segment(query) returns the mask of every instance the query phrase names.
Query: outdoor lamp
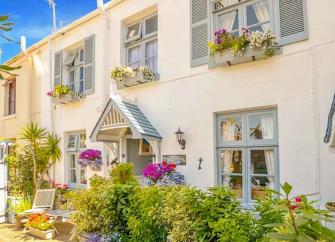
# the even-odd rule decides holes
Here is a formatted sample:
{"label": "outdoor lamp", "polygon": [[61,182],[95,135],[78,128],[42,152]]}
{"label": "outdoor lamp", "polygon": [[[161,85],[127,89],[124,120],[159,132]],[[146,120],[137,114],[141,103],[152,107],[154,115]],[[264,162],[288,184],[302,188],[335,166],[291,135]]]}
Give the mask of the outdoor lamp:
{"label": "outdoor lamp", "polygon": [[181,149],[185,149],[186,142],[183,138],[183,134],[185,134],[181,131],[180,126],[177,131],[176,133],[175,131],[176,137],[177,135],[177,140],[181,148]]}

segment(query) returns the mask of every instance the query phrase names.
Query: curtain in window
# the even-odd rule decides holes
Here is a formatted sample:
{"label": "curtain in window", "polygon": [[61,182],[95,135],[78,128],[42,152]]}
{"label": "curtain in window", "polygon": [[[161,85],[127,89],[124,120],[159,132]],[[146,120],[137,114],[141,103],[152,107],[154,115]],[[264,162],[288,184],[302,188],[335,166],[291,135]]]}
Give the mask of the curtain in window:
{"label": "curtain in window", "polygon": [[[231,173],[232,168],[233,164],[232,165],[233,155],[233,151],[227,150],[223,151],[222,151],[221,155],[221,159],[223,163],[222,166],[223,166],[222,168],[224,173]],[[229,175],[224,175],[223,178],[223,185],[227,187],[230,187],[230,181],[231,179]]]}
{"label": "curtain in window", "polygon": [[136,68],[140,66],[140,47],[137,47],[129,49],[128,58],[128,62],[130,67],[135,68]]}
{"label": "curtain in window", "polygon": [[[264,2],[262,2],[252,5],[259,23],[261,23],[269,20],[270,19],[269,12],[268,4],[265,0]],[[270,24],[265,24],[261,26],[261,27],[263,31],[266,31],[270,29]]]}
{"label": "curtain in window", "polygon": [[232,30],[234,23],[236,17],[237,11],[231,11],[233,12],[226,13],[219,16],[218,21],[219,27],[222,28],[226,29],[229,33]]}
{"label": "curtain in window", "polygon": [[[274,137],[274,131],[273,118],[272,116],[264,115],[261,118],[261,127],[263,139],[273,139]],[[275,166],[274,161],[275,163],[274,151],[272,150],[265,150],[264,153],[266,165],[268,173],[269,174],[273,175],[275,173],[274,168]],[[274,188],[274,177],[268,177],[269,183],[270,184],[268,184],[270,188]]]}
{"label": "curtain in window", "polygon": [[238,132],[237,128],[236,127],[236,122],[237,121],[233,122],[229,120],[228,120],[224,122],[223,122],[221,126],[221,130],[222,138],[223,141],[233,141],[237,140],[234,138],[237,136]]}
{"label": "curtain in window", "polygon": [[157,73],[157,52],[158,54],[157,45],[157,40],[153,40],[155,41],[151,41],[147,43],[146,42],[145,54],[146,62],[145,64],[150,67],[153,72],[156,73]]}

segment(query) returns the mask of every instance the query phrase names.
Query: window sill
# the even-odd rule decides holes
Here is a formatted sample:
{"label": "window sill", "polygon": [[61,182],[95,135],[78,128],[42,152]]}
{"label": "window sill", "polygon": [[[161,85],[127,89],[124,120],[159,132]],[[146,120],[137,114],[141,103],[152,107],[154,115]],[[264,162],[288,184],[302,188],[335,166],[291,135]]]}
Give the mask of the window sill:
{"label": "window sill", "polygon": [[10,115],[6,115],[1,117],[1,120],[7,120],[16,118],[16,114],[12,114]]}
{"label": "window sill", "polygon": [[[267,59],[271,57],[266,57],[264,54],[264,48],[250,49],[248,46],[245,51],[243,56],[235,56],[232,49],[228,49],[221,52],[218,52],[214,54],[214,56],[210,58],[210,63],[209,61],[208,68],[211,69],[216,68],[222,66],[229,66],[234,65],[261,60]],[[282,53],[282,49],[281,48],[277,51],[276,51],[275,55],[281,54]]]}

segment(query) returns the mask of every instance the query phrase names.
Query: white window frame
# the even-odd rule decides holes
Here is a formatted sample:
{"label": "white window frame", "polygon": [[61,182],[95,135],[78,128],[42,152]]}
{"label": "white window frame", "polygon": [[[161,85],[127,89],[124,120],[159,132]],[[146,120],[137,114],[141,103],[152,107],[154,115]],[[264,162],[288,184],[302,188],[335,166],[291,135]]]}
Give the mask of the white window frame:
{"label": "white window frame", "polygon": [[[81,183],[80,179],[81,175],[80,177],[81,170],[84,170],[86,175],[86,182],[88,179],[87,173],[87,169],[85,166],[84,168],[80,166],[77,162],[79,155],[82,150],[86,148],[86,141],[85,143],[85,147],[81,147],[80,142],[81,135],[85,134],[85,136],[87,139],[86,132],[82,131],[83,132],[79,132],[69,133],[67,136],[67,142],[68,140],[67,147],[67,155],[68,163],[67,167],[68,179],[68,183],[70,188],[86,188],[88,184],[85,184]],[[75,169],[76,176],[77,182],[75,183],[71,182],[71,170],[72,170]],[[71,136],[76,138],[75,139],[75,147],[68,148],[69,143],[69,140]],[[76,156],[75,167],[76,168],[71,168],[71,156],[72,156],[74,155]]]}
{"label": "white window frame", "polygon": [[[74,50],[71,56],[68,56],[69,59],[63,64],[66,68],[65,68],[68,79],[68,85],[71,90],[82,93],[84,92],[84,73],[80,79],[80,75],[81,69],[83,73],[84,71],[84,47],[82,46]],[[71,80],[71,73],[73,73],[74,77],[74,80],[72,84]],[[80,83],[82,83],[83,90],[80,90]],[[76,87],[76,83],[79,89],[77,91]],[[81,55],[82,54],[83,59],[81,60],[80,61]],[[68,53],[70,52],[72,51],[68,51]],[[71,87],[72,85],[73,83],[73,87]],[[71,64],[74,63],[74,65]]]}
{"label": "white window frame", "polygon": [[[279,179],[279,172],[278,137],[277,110],[272,108],[272,109],[255,110],[242,112],[226,113],[218,113],[215,115],[216,123],[215,121],[216,147],[216,151],[217,177],[217,184],[222,186],[222,181],[223,175],[241,176],[242,175],[243,195],[241,202],[246,203],[253,203],[254,201],[251,197],[251,177],[255,176],[258,177],[274,177],[274,189],[279,191],[280,182]],[[274,140],[249,140],[249,118],[251,115],[264,114],[269,114],[269,113],[273,115],[274,121]],[[251,174],[250,163],[251,165],[251,150],[269,150],[274,150],[274,156],[275,160],[274,164],[275,174]],[[242,141],[221,142],[221,129],[220,122],[226,117],[241,117],[242,129],[241,128],[242,136]],[[241,174],[235,173],[224,173],[221,167],[221,159],[220,155],[222,150],[242,150],[242,172]]]}
{"label": "white window frame", "polygon": [[[156,13],[154,13],[134,23],[130,24],[126,27],[125,39],[124,43],[125,47],[125,65],[128,66],[130,64],[128,59],[129,55],[129,50],[138,46],[140,46],[140,66],[144,66],[145,64],[146,59],[145,54],[145,49],[146,43],[156,40],[158,41],[158,30],[149,34],[145,34],[146,32],[146,24],[145,24],[147,20],[159,15]],[[130,27],[136,24],[140,22],[140,32],[139,30],[140,35],[138,39],[137,36],[130,39],[126,39],[128,30],[128,27]],[[157,52],[157,57],[158,57],[158,50]],[[157,58],[157,62],[158,62],[158,58]]]}
{"label": "white window frame", "polygon": [[[235,4],[231,5],[218,10],[214,10],[213,13],[213,34],[211,35],[212,41],[214,38],[214,32],[219,29],[220,29],[218,22],[218,16],[222,14],[228,13],[235,10],[238,10],[239,25],[238,30],[239,28],[239,34],[242,34],[242,30],[241,32],[242,27],[247,27],[247,12],[246,10],[248,5],[257,4],[255,3],[266,1],[268,2],[269,7],[270,23],[272,31],[276,34],[277,34],[277,28],[276,24],[277,22],[276,15],[274,11],[274,0],[246,0]],[[251,26],[255,26],[259,24],[255,24]]]}

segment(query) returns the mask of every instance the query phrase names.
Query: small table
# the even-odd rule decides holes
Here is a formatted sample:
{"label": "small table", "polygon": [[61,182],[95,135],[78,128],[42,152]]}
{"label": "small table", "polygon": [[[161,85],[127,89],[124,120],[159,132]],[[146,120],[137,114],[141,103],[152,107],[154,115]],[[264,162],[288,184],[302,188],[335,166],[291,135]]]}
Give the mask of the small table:
{"label": "small table", "polygon": [[73,223],[70,217],[73,212],[74,211],[66,210],[48,210],[45,215],[51,217],[53,217],[55,220],[56,221],[60,219],[62,220],[59,222],[65,222],[74,224]]}

